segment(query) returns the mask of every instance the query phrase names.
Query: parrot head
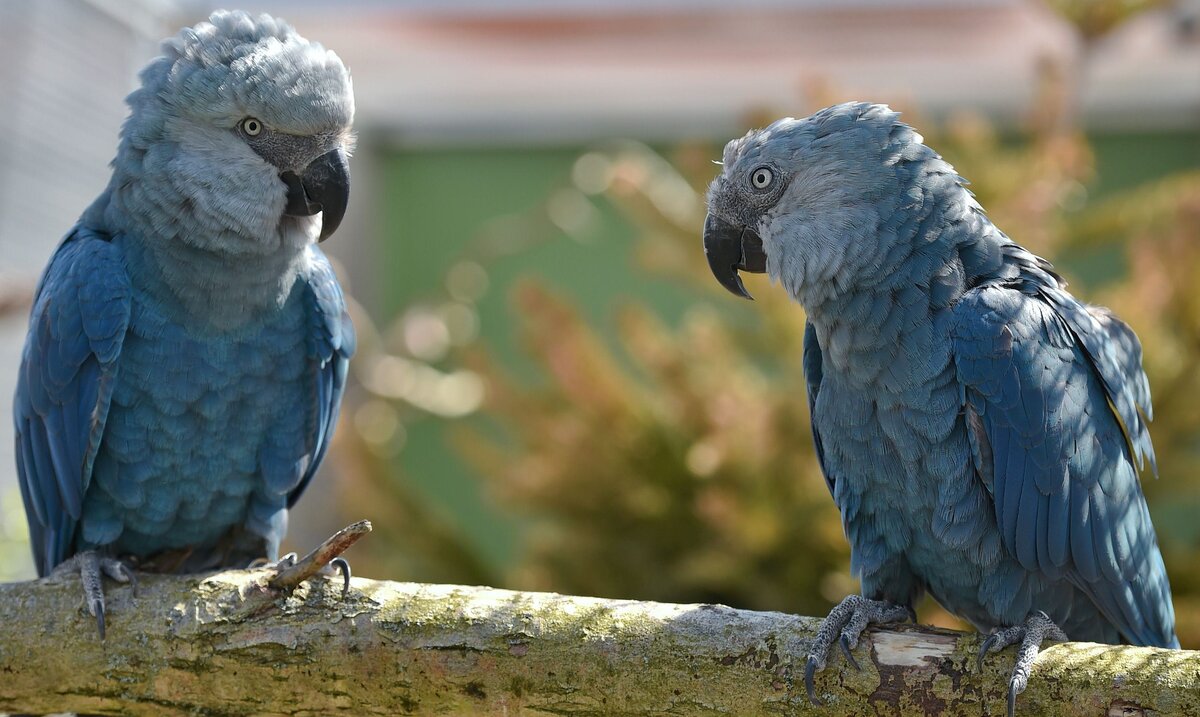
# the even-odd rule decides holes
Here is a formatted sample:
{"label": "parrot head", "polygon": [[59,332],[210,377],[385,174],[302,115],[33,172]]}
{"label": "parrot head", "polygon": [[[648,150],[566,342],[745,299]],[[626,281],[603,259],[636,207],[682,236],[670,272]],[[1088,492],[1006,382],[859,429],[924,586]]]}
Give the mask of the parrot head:
{"label": "parrot head", "polygon": [[141,71],[142,86],[127,98],[132,112],[124,125],[110,189],[113,216],[135,222],[149,240],[184,242],[198,249],[235,254],[266,254],[283,245],[298,246],[329,238],[344,217],[349,195],[348,153],[352,144],[353,95],[348,71],[334,53],[301,37],[288,25],[269,16],[220,11],[163,43],[163,54]]}
{"label": "parrot head", "polygon": [[899,121],[898,114],[885,106],[865,103],[848,103],[824,109],[805,119],[786,118],[727,143],[720,174],[709,187],[703,242],[710,269],[721,284],[735,295],[752,299],[737,272],[767,273],[802,304],[832,293],[852,291],[857,282],[878,280],[879,272],[887,266],[888,234],[880,231],[904,196],[908,173],[893,170],[904,155],[920,161],[938,156],[922,144],[921,136]]}

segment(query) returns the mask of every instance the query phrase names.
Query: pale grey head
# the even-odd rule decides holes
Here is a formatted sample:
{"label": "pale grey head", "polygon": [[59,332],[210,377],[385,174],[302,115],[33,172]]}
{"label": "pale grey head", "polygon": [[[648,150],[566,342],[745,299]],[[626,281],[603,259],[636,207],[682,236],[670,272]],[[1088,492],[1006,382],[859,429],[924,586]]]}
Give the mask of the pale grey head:
{"label": "pale grey head", "polygon": [[721,173],[710,185],[704,243],[710,266],[721,284],[737,295],[749,298],[737,271],[766,272],[804,305],[853,290],[859,283],[876,281],[887,264],[889,234],[879,230],[901,204],[916,175],[907,167],[941,159],[922,143],[922,138],[886,106],[859,102],[833,106],[804,119],[786,118],[727,143]]}
{"label": "pale grey head", "polygon": [[343,217],[349,194],[347,154],[352,144],[353,97],[349,73],[334,53],[298,35],[288,24],[265,15],[218,11],[207,21],[183,30],[163,44],[163,54],[142,70],[142,86],[127,98],[132,112],[125,123],[109,189],[84,216],[111,230],[132,234],[143,242],[226,255],[265,255],[283,248],[295,249],[329,236]]}

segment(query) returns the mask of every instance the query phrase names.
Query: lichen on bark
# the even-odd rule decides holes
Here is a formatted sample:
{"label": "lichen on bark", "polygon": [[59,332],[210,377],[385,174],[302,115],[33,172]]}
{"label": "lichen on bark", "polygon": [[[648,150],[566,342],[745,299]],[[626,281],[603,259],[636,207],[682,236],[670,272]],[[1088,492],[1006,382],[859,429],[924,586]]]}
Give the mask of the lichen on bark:
{"label": "lichen on bark", "polygon": [[[817,619],[739,610],[717,605],[677,605],[452,586],[423,585],[355,579],[345,600],[340,597],[340,579],[316,578],[287,597],[269,590],[269,571],[228,571],[208,576],[145,576],[136,600],[127,588],[109,585],[109,637],[101,644],[89,615],[81,609],[77,580],[67,577],[0,586],[0,711],[32,712],[71,711],[99,714],[322,714],[797,715],[813,713],[856,715],[934,713],[953,715],[1002,714],[1012,650],[988,658],[981,673],[973,666],[979,636],[916,626],[872,632],[856,651],[864,670],[855,673],[838,654],[817,678],[817,689],[829,707],[822,711],[808,704],[800,674]],[[1039,658],[1029,688],[1018,701],[1018,713],[1057,716],[1104,714],[1110,707],[1127,705],[1160,714],[1200,714],[1200,653],[1080,644],[1051,645]]]}

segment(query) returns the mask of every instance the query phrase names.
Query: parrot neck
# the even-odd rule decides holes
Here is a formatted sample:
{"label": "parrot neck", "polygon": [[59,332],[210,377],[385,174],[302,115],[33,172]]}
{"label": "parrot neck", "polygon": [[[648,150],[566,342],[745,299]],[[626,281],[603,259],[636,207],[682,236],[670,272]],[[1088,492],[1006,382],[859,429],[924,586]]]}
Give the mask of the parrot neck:
{"label": "parrot neck", "polygon": [[125,233],[114,239],[122,245],[132,284],[151,298],[162,311],[190,327],[217,332],[230,332],[256,325],[280,312],[291,293],[307,253],[304,248],[264,255],[238,257],[231,261],[230,257],[196,248],[180,242],[162,243],[144,241]]}
{"label": "parrot neck", "polygon": [[843,374],[851,385],[865,385],[888,379],[889,374],[910,375],[907,371],[895,372],[895,365],[928,360],[934,352],[935,333],[933,329],[936,309],[931,306],[928,293],[915,286],[905,287],[884,287],[859,293],[843,301],[831,301],[822,305],[806,309],[809,321],[813,324],[825,358],[826,370]]}
{"label": "parrot neck", "polygon": [[[143,187],[151,180],[130,179],[120,155],[109,188],[84,212],[80,223],[113,236],[122,246],[131,282],[168,315],[194,329],[229,333],[273,317],[285,304],[320,225],[312,217],[277,217],[256,222],[248,215],[239,222],[215,222],[206,212],[190,211],[188,202],[149,201]],[[157,176],[154,183],[166,181]]]}

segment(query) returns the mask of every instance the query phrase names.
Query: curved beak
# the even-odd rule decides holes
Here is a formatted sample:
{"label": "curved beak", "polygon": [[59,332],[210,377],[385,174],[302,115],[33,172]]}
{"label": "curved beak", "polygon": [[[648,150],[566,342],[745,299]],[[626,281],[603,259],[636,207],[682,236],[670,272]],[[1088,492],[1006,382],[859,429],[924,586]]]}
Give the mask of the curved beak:
{"label": "curved beak", "polygon": [[747,291],[738,273],[739,270],[763,274],[766,270],[766,258],[761,240],[755,231],[747,227],[739,227],[709,213],[704,223],[703,242],[706,256],[711,270],[719,283],[732,293],[747,299],[753,299],[752,295]]}
{"label": "curved beak", "polygon": [[291,216],[311,216],[318,213],[322,213],[322,224],[319,241],[323,241],[334,233],[342,221],[348,204],[350,179],[347,157],[343,150],[335,149],[321,156],[308,165],[299,176],[291,170],[280,173],[280,177],[287,187],[287,203],[283,214]]}

